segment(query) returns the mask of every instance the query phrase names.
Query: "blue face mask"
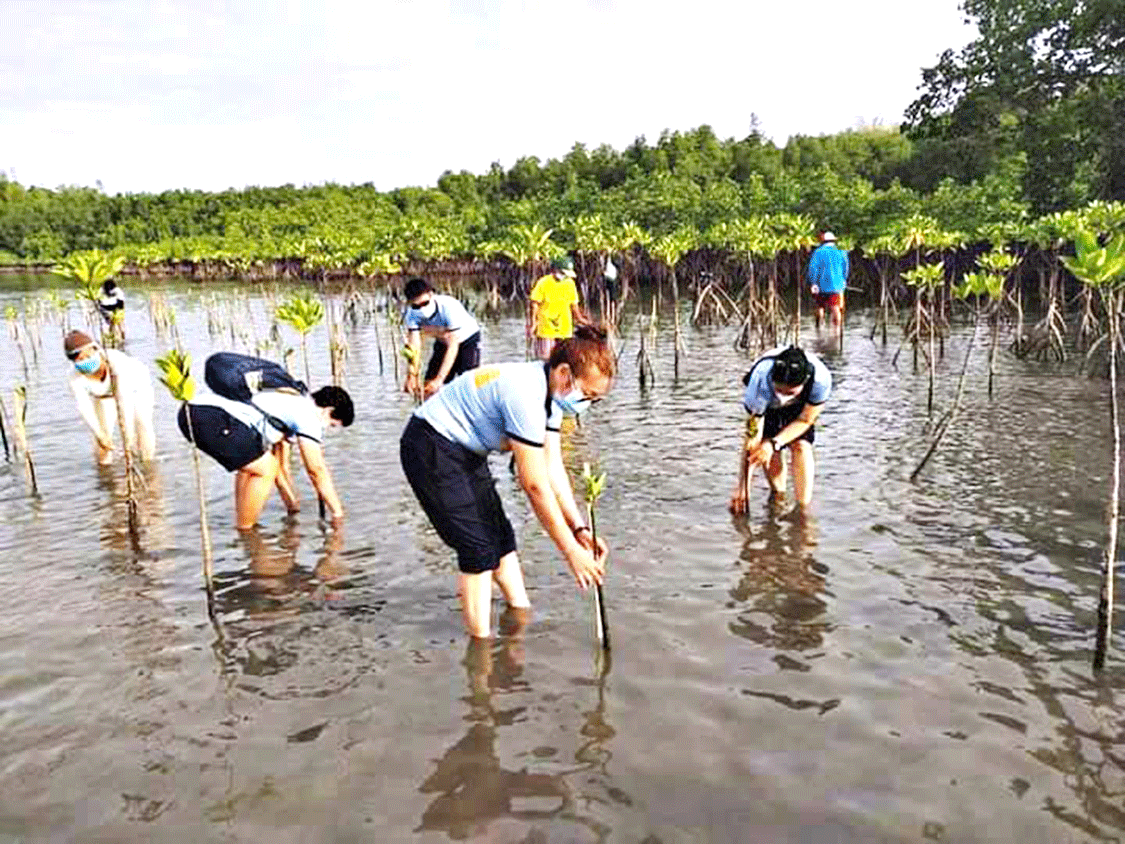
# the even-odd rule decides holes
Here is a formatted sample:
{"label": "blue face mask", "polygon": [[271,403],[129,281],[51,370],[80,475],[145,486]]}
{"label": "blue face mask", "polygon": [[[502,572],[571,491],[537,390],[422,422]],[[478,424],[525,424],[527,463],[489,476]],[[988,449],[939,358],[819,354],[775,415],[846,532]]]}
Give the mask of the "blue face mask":
{"label": "blue face mask", "polygon": [[591,402],[576,385],[570,392],[563,396],[553,396],[552,399],[566,415],[576,416],[585,411],[589,406]]}
{"label": "blue face mask", "polygon": [[100,354],[94,354],[81,361],[75,361],[74,365],[77,370],[84,374],[92,374],[100,368],[102,362]]}

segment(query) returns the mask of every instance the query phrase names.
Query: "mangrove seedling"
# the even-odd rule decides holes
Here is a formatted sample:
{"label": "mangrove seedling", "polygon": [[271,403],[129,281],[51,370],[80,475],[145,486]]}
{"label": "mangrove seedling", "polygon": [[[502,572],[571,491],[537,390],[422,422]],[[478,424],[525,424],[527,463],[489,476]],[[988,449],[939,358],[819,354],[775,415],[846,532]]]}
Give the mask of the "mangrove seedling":
{"label": "mangrove seedling", "polygon": [[[98,250],[73,254],[52,268],[53,273],[62,277],[73,279],[77,286],[75,298],[86,301],[89,306],[92,320],[101,325],[102,321],[97,306],[101,296],[101,288],[104,282],[118,274],[124,266],[126,259],[122,256],[111,256]],[[109,341],[116,337],[121,326],[118,320],[110,322]],[[107,341],[106,332],[100,330],[102,345],[113,345]]]}
{"label": "mangrove seedling", "polygon": [[1117,360],[1120,337],[1119,314],[1122,284],[1125,279],[1125,233],[1118,234],[1104,247],[1100,247],[1094,233],[1081,231],[1075,241],[1076,256],[1072,259],[1064,257],[1063,261],[1068,270],[1078,279],[1099,292],[1105,303],[1108,322],[1109,339],[1110,414],[1113,459],[1108,517],[1108,536],[1104,559],[1102,588],[1100,593],[1093,668],[1097,672],[1103,668],[1111,634],[1114,602],[1114,575],[1118,534],[1120,487],[1121,446],[1120,423],[1117,390]]}
{"label": "mangrove seedling", "polygon": [[130,536],[135,546],[139,544],[138,508],[135,491],[134,478],[134,469],[132,449],[127,433],[124,411],[118,387],[118,379],[112,363],[107,356],[105,364],[110,377],[110,391],[114,399],[119,432],[122,443],[122,451],[126,474],[127,520]]}
{"label": "mangrove seedling", "polygon": [[291,325],[290,326],[299,333],[307,383],[311,382],[310,371],[307,352],[307,334],[317,325],[324,320],[325,312],[323,303],[310,292],[295,294],[276,308],[276,319]]}
{"label": "mangrove seedling", "polygon": [[28,377],[28,363],[19,323],[19,314],[17,310],[14,306],[8,305],[4,311],[9,330],[9,334],[19,349],[25,377]]}
{"label": "mangrove seedling", "polygon": [[963,395],[966,375],[979,327],[979,297],[988,293],[990,282],[988,277],[979,273],[966,274],[960,285],[955,285],[951,290],[953,297],[964,301],[971,295],[978,296],[978,303],[974,310],[975,314],[973,328],[965,353],[953,404],[937,422],[935,436],[925,454],[909,476],[911,482],[915,481],[938,447],[942,439],[959,412]]}
{"label": "mangrove seedling", "polygon": [[207,516],[206,499],[198,450],[195,446],[190,413],[187,406],[195,394],[195,383],[191,375],[191,357],[175,348],[156,360],[162,374],[161,381],[169,391],[175,401],[180,402],[185,409],[189,438],[192,442],[191,449],[197,486],[203,560],[203,574],[209,598],[212,590],[212,549]]}
{"label": "mangrove seedling", "polygon": [[[928,369],[929,373],[928,396],[928,414],[932,415],[934,403],[934,388],[936,359],[935,354],[935,322],[938,316],[935,306],[935,293],[944,281],[944,261],[933,264],[920,264],[913,269],[903,273],[903,280],[918,291],[916,315],[921,316],[921,293],[924,289],[926,296],[926,315],[929,331]],[[916,335],[920,330],[920,325],[916,323],[914,329]]]}
{"label": "mangrove seedling", "polygon": [[[595,557],[597,553],[596,503],[604,490],[607,476],[607,472],[595,473],[587,461],[583,466],[582,480],[584,484],[585,500]],[[602,584],[596,583],[593,591],[595,636],[603,650],[610,650],[610,639]]]}
{"label": "mangrove seedling", "polygon": [[24,457],[24,464],[34,498],[39,496],[35,469],[29,445],[26,427],[27,401],[27,390],[25,385],[19,385],[13,390],[14,416],[14,434],[19,449]]}
{"label": "mangrove seedling", "polygon": [[0,398],[0,441],[2,441],[6,462],[10,462],[11,458],[10,448],[8,440],[5,420],[6,416],[5,408],[2,398]]}

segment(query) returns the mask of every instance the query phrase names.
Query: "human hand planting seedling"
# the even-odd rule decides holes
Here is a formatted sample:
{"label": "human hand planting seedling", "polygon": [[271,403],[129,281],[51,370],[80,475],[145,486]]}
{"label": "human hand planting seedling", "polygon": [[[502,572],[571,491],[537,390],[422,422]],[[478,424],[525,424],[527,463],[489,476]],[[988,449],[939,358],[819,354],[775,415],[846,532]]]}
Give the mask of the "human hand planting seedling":
{"label": "human hand planting seedling", "polygon": [[418,350],[409,344],[405,344],[402,349],[402,354],[408,364],[408,374],[404,384],[404,391],[413,396],[417,405],[423,401],[422,388],[419,377],[421,357]]}

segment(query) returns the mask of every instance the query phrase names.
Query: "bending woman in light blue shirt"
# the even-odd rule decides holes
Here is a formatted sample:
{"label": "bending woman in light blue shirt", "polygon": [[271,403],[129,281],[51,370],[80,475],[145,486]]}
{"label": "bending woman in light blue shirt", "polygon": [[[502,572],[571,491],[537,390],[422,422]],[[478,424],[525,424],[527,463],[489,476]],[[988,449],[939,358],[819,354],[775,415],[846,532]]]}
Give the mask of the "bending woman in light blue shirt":
{"label": "bending woman in light blue shirt", "polygon": [[794,478],[794,492],[799,504],[804,508],[811,502],[815,473],[814,445],[816,421],[831,394],[832,380],[829,370],[815,354],[790,345],[769,350],[757,360],[743,378],[745,388],[743,404],[748,416],[740,460],[739,477],[729,506],[733,513],[743,513],[747,511],[749,487],[755,466],[764,466],[772,497],[784,496],[787,478],[783,452],[790,452]]}
{"label": "bending woman in light blue shirt", "polygon": [[608,546],[599,538],[597,546],[575,500],[561,454],[559,429],[563,415],[576,415],[609,391],[616,362],[603,330],[580,325],[574,336],[557,344],[547,362],[505,363],[478,368],[460,376],[415,410],[400,440],[402,467],[417,498],[442,540],[456,551],[460,575],[460,590],[465,626],[472,637],[487,637],[490,633],[492,586],[496,582],[510,607],[518,610],[530,607],[517,554],[514,532],[503,509],[487,464],[488,453],[512,450],[520,482],[540,522],[565,558],[580,588],[601,582]]}

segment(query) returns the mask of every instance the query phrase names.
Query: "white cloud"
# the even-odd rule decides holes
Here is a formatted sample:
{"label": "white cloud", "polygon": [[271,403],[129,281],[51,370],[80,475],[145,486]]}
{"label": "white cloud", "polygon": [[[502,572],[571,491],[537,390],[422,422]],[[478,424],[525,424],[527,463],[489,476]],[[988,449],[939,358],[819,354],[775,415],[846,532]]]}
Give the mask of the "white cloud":
{"label": "white cloud", "polygon": [[720,136],[743,136],[756,113],[766,133],[782,144],[789,134],[838,132],[862,119],[896,123],[914,96],[922,67],[933,63],[941,49],[960,46],[971,37],[953,0],[912,6],[909,16],[890,0],[863,0],[845,5],[816,0],[795,4],[648,1],[414,0],[367,2],[296,0],[231,4],[227,11],[202,13],[189,0],[76,2],[7,0],[15,27],[0,65],[0,129],[5,135],[0,168],[14,168],[22,181],[41,184],[104,182],[108,190],[156,190],[181,186],[211,188],[257,184],[373,181],[383,187],[433,182],[444,168],[483,171],[493,159],[509,165],[520,155],[559,156],[576,141],[622,147],[638,135],[711,124]]}

